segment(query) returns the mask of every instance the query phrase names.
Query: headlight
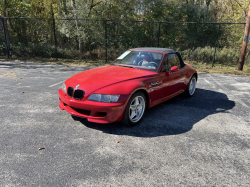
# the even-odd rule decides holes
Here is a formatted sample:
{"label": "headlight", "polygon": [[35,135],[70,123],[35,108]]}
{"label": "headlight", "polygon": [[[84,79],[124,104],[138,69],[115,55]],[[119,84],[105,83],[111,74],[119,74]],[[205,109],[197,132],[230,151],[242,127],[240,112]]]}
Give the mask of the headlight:
{"label": "headlight", "polygon": [[109,103],[113,103],[117,102],[120,96],[121,95],[114,95],[98,94],[93,94],[87,99],[91,101],[105,102]]}
{"label": "headlight", "polygon": [[66,87],[65,83],[63,83],[62,88],[62,89],[66,94]]}

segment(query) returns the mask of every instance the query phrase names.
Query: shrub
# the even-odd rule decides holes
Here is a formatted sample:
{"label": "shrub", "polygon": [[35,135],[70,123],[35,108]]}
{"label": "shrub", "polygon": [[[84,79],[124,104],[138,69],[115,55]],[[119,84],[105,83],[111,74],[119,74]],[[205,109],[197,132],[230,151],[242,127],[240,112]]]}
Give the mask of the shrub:
{"label": "shrub", "polygon": [[[214,48],[212,47],[207,47],[209,46],[202,48],[199,47],[195,49],[190,49],[182,51],[181,52],[182,57],[183,55],[183,59],[191,62],[192,61],[200,62],[205,63],[212,63],[213,59],[214,52]],[[215,59],[215,63],[220,64],[237,64],[239,60],[240,52],[241,49],[231,48],[217,48],[216,50]],[[249,49],[246,55],[245,62],[246,63],[250,63],[249,53]]]}
{"label": "shrub", "polygon": [[[31,57],[56,58],[56,54],[54,45],[50,45],[42,44],[44,45],[33,43],[29,43],[26,45],[20,44],[11,47],[11,53],[12,57],[22,57],[26,56]],[[106,55],[106,52],[104,48],[99,48],[87,51],[81,53],[76,49],[70,46],[68,48],[64,48],[58,47],[57,50],[57,54],[58,58],[77,59],[93,59],[91,60],[100,59],[105,59]],[[184,61],[208,63],[212,64],[214,52],[214,47],[207,46],[202,48],[201,47],[186,49],[188,50],[179,50],[182,56]],[[217,48],[215,56],[215,64],[231,64],[233,65],[238,64],[240,53],[241,48]],[[112,60],[119,56],[119,55],[126,50],[124,47],[109,47],[107,53],[108,51],[108,60]],[[245,63],[250,63],[250,50],[248,49],[245,59]],[[0,44],[1,55],[4,55],[5,51],[5,46]]]}

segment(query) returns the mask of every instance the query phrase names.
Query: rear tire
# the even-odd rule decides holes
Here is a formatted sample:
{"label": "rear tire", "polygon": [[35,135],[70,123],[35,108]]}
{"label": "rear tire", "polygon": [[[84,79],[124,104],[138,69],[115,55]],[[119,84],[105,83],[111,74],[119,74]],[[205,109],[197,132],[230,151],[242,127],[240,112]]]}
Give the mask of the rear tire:
{"label": "rear tire", "polygon": [[123,118],[121,122],[125,125],[130,127],[139,124],[142,119],[143,115],[144,115],[147,104],[146,98],[144,94],[142,92],[138,92],[133,95],[132,95],[127,104],[125,112]]}
{"label": "rear tire", "polygon": [[185,92],[184,92],[186,96],[190,97],[194,95],[196,88],[196,81],[197,83],[196,77],[197,76],[193,75],[190,80],[186,88]]}

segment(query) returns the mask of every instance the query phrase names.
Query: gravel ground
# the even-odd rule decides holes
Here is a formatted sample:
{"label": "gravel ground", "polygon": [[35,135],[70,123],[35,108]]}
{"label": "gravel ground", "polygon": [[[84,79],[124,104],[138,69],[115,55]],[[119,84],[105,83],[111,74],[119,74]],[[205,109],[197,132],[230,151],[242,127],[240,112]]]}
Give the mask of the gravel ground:
{"label": "gravel ground", "polygon": [[[1,88],[0,97],[0,144],[1,148],[0,155],[0,186],[129,186],[250,186],[250,94],[250,77],[199,73],[198,86],[195,95],[191,98],[179,96],[163,103],[148,110],[141,124],[135,127],[129,128],[117,123],[107,125],[91,123],[84,119],[73,117],[65,111],[61,111],[58,106],[59,102],[57,91],[65,80],[74,74],[93,67],[66,66],[62,65],[18,62],[0,62],[0,84]],[[41,146],[46,149],[38,150]]]}

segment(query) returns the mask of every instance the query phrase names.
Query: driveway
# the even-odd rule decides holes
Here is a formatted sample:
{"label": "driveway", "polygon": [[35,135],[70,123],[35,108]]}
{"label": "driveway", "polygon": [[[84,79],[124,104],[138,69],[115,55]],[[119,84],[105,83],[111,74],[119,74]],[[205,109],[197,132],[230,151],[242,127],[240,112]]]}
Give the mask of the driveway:
{"label": "driveway", "polygon": [[[191,98],[179,96],[163,103],[148,110],[141,124],[135,127],[129,128],[117,123],[103,125],[88,122],[84,119],[73,117],[65,111],[61,111],[58,106],[59,102],[57,91],[65,80],[74,74],[94,67],[67,66],[54,64],[45,64],[18,62],[0,62],[0,130],[0,186],[122,186],[250,186],[250,77],[199,73],[198,84],[195,95]],[[46,149],[37,150],[42,147]]]}

